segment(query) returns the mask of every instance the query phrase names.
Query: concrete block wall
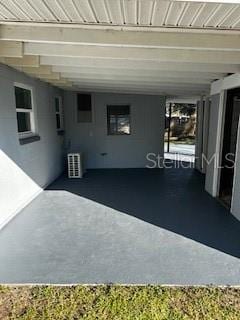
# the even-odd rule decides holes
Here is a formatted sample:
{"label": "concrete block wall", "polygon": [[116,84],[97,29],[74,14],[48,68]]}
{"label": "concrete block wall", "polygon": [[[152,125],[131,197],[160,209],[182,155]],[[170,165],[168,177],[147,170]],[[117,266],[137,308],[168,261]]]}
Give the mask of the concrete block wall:
{"label": "concrete block wall", "polygon": [[[77,92],[64,92],[65,121],[66,131],[66,143],[69,151],[82,151],[85,156],[87,168],[131,168],[144,167],[149,163],[146,159],[147,153],[155,153],[163,156],[164,148],[164,137],[165,97],[159,96],[124,94],[100,93],[92,93],[92,97],[93,119],[92,123],[77,123]],[[130,105],[131,111],[131,134],[122,136],[112,136],[107,134],[107,105],[118,105],[120,104],[126,104]]]}
{"label": "concrete block wall", "polygon": [[[61,174],[63,166],[62,161],[63,152],[62,148],[63,144],[63,137],[57,134],[55,118],[55,113],[54,96],[63,94],[60,90],[38,80],[29,77],[20,72],[6,66],[0,64],[0,227],[6,224],[18,211],[38,194],[48,184]],[[40,140],[24,145],[20,145],[18,136],[14,88],[14,82],[16,82],[31,86],[33,90],[33,94],[36,110],[36,117],[39,137],[40,135]]]}

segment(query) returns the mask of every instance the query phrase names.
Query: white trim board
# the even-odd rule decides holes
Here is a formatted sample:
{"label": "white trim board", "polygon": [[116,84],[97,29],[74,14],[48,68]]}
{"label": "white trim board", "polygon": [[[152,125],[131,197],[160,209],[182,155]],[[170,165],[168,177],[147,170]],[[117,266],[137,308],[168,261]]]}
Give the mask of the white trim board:
{"label": "white trim board", "polygon": [[239,178],[240,176],[238,172],[238,168],[240,161],[240,119],[239,117],[238,128],[237,138],[236,147],[236,158],[234,172],[233,186],[232,195],[231,208],[231,212],[239,221],[240,217],[240,213],[239,196],[239,189],[238,191],[239,185]]}
{"label": "white trim board", "polygon": [[217,197],[219,195],[220,179],[221,169],[219,168],[220,160],[221,162],[222,152],[223,138],[225,121],[226,101],[226,92],[222,90],[220,93],[219,108],[219,112],[217,130],[217,136],[215,153],[218,155],[217,160],[214,167],[213,180],[213,197]]}
{"label": "white trim board", "polygon": [[240,87],[240,73],[236,73],[232,75],[231,75],[213,82],[211,85],[211,95],[218,94],[223,90],[226,90],[238,87]]}

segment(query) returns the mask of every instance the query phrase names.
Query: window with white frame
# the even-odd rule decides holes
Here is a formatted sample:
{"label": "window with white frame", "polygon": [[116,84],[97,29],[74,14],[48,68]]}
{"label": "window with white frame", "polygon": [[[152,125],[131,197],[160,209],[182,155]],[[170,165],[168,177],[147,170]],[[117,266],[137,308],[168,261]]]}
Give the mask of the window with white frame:
{"label": "window with white frame", "polygon": [[57,131],[60,131],[64,129],[63,120],[63,113],[62,98],[61,96],[57,96],[56,98],[55,96],[55,104],[56,120],[56,125]]}
{"label": "window with white frame", "polygon": [[35,133],[34,112],[33,108],[32,89],[29,87],[24,85],[18,84],[14,85],[15,91],[15,96],[16,108],[17,118],[18,132],[20,136],[31,135]]}

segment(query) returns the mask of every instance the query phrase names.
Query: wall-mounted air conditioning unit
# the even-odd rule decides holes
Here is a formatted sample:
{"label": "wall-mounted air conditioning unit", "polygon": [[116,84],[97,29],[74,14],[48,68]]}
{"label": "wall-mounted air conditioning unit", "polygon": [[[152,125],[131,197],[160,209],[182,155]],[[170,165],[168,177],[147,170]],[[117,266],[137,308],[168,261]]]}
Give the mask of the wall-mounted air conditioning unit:
{"label": "wall-mounted air conditioning unit", "polygon": [[83,154],[81,153],[69,153],[68,156],[68,177],[71,178],[82,178],[84,173],[83,160]]}

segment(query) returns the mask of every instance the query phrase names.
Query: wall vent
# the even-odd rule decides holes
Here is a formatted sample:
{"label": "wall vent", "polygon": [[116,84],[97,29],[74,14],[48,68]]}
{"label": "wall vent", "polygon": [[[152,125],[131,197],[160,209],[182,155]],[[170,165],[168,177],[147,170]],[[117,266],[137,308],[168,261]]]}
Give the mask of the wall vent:
{"label": "wall vent", "polygon": [[83,157],[82,153],[69,153],[68,156],[68,177],[71,178],[82,178],[83,176]]}

